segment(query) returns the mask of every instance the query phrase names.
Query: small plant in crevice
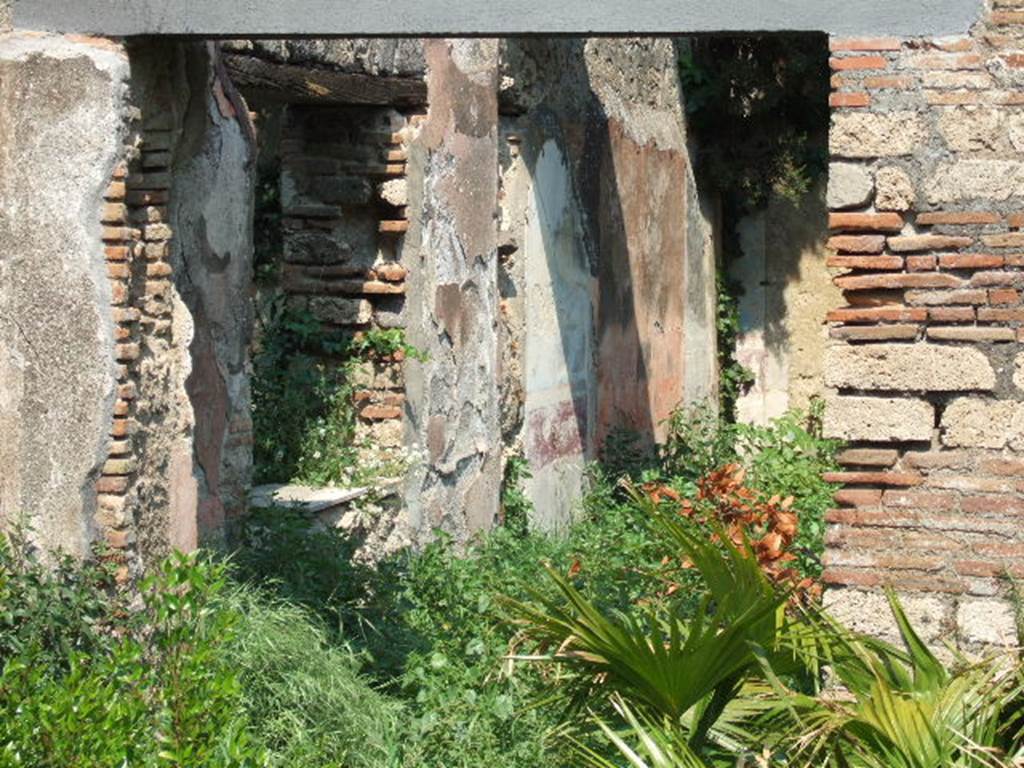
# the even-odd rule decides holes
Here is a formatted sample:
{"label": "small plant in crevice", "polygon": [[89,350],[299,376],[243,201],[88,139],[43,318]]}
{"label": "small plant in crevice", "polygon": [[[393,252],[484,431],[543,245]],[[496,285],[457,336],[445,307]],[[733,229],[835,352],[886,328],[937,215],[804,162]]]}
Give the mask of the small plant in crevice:
{"label": "small plant in crevice", "polygon": [[353,354],[365,357],[388,358],[398,355],[423,362],[427,361],[427,354],[407,342],[405,330],[401,328],[380,329],[376,328],[357,333],[352,340],[349,348]]}
{"label": "small plant in crevice", "polygon": [[736,407],[739,399],[755,381],[755,374],[736,359],[737,341],[741,331],[739,304],[739,298],[742,292],[742,286],[728,275],[725,269],[721,267],[716,271],[716,324],[719,378],[719,411],[730,421],[736,421]]}
{"label": "small plant in crevice", "polygon": [[524,456],[514,455],[507,458],[505,466],[500,503],[502,525],[516,534],[523,535],[529,531],[531,513],[534,511],[534,505],[527,495],[524,486],[524,482],[532,478],[529,462]]}

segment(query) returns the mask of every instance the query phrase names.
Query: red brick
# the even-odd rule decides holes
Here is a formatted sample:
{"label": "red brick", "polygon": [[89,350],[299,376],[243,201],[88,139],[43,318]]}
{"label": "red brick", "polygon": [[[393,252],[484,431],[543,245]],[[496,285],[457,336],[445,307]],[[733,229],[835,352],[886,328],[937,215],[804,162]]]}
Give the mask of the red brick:
{"label": "red brick", "polygon": [[972,38],[962,37],[964,38],[942,39],[931,39],[926,42],[931,49],[936,49],[948,52],[959,52],[974,51],[976,43]]}
{"label": "red brick", "polygon": [[1018,213],[1010,214],[1007,218],[1008,224],[1011,228],[1016,229],[1024,228],[1024,213]]}
{"label": "red brick", "polygon": [[398,282],[404,280],[407,275],[407,269],[400,264],[392,263],[378,265],[373,270],[379,278],[390,282]]}
{"label": "red brick", "polygon": [[1008,305],[1020,303],[1020,293],[1014,289],[994,289],[989,292],[989,303],[995,305]]}
{"label": "red brick", "polygon": [[873,38],[831,38],[829,42],[830,51],[836,52],[843,51],[897,51],[901,49],[901,41],[895,37],[875,37]]}
{"label": "red brick", "polygon": [[930,306],[939,305],[962,305],[985,304],[987,300],[987,292],[983,290],[969,290],[943,291],[907,291],[906,300],[912,304],[921,304]]}
{"label": "red brick", "polygon": [[882,235],[839,235],[828,238],[827,247],[832,250],[845,253],[854,253],[877,254],[884,250],[886,237]]}
{"label": "red brick", "polygon": [[885,274],[861,276],[850,276],[834,278],[834,282],[840,289],[849,291],[858,290],[912,288],[955,288],[961,286],[964,282],[959,278],[948,274],[926,273],[915,273],[911,274]]}
{"label": "red brick", "polygon": [[173,271],[170,265],[165,262],[159,261],[147,263],[146,273],[147,277],[154,278],[158,278],[167,277],[171,275]]}
{"label": "red brick", "polygon": [[122,224],[126,221],[127,215],[127,208],[123,203],[107,202],[102,206],[101,213],[101,222],[107,224]]}
{"label": "red brick", "polygon": [[871,98],[867,93],[859,92],[854,93],[831,93],[829,99],[829,105],[833,108],[861,108],[870,106],[871,102]]}
{"label": "red brick", "polygon": [[838,463],[844,466],[863,466],[890,467],[894,465],[898,458],[898,452],[893,449],[854,449],[843,450],[837,457]]}
{"label": "red brick", "polygon": [[129,483],[129,478],[122,476],[102,476],[96,482],[95,486],[97,493],[106,494],[122,494],[127,491]]}
{"label": "red brick", "polygon": [[126,246],[113,246],[107,245],[104,249],[106,261],[121,262],[128,260],[130,252]]}
{"label": "red brick", "polygon": [[1017,25],[1024,24],[1024,11],[1000,11],[991,13],[991,22],[996,25],[1006,26],[1009,25]]}
{"label": "red brick", "polygon": [[956,511],[958,507],[958,498],[955,493],[926,491],[889,490],[884,493],[882,502],[885,507],[922,510],[927,511]]}
{"label": "red brick", "polygon": [[1019,248],[1024,247],[1024,232],[1011,232],[1006,233],[987,235],[982,236],[982,242],[987,246],[995,248]]}
{"label": "red brick", "polygon": [[388,420],[401,418],[402,414],[402,408],[391,406],[385,406],[369,405],[360,410],[359,415],[363,418],[369,420]]}
{"label": "red brick", "polygon": [[981,225],[998,223],[1000,219],[999,214],[992,212],[927,212],[919,214],[916,218],[916,223],[923,225]]}
{"label": "red brick", "polygon": [[896,213],[829,213],[829,228],[835,230],[876,231],[884,231],[899,232],[904,226],[903,217]]}
{"label": "red brick", "polygon": [[117,396],[123,400],[131,400],[135,398],[137,393],[136,389],[136,385],[133,381],[118,385],[117,392]]}
{"label": "red brick", "polygon": [[987,271],[976,273],[971,277],[970,282],[971,286],[988,287],[1014,287],[1024,284],[1024,274],[1017,272]]}
{"label": "red brick", "polygon": [[1004,266],[1004,256],[989,254],[943,254],[938,257],[940,266],[945,269],[983,269]]}
{"label": "red brick", "polygon": [[937,91],[926,91],[926,100],[929,105],[934,106],[964,106],[981,104],[987,101],[986,96],[976,91],[957,91],[953,92]]}
{"label": "red brick", "polygon": [[961,498],[961,508],[964,513],[990,514],[997,515],[1024,515],[1024,501],[1007,495],[968,495]]}
{"label": "red brick", "polygon": [[978,309],[978,320],[982,322],[1020,322],[1024,321],[1024,309],[1020,308],[996,308],[984,307]]}
{"label": "red brick", "polygon": [[904,265],[903,258],[898,256],[834,256],[827,257],[826,266],[830,268],[851,269],[896,270],[901,270]]}
{"label": "red brick", "polygon": [[119,201],[124,199],[126,194],[126,184],[122,181],[113,181],[108,186],[104,194],[105,200],[112,201]]}
{"label": "red brick", "polygon": [[873,55],[866,56],[836,57],[830,58],[829,63],[832,70],[837,71],[849,71],[872,70],[886,69],[888,65],[888,61],[883,56]]}
{"label": "red brick", "polygon": [[1012,493],[1016,490],[1014,481],[1004,478],[998,478],[951,475],[940,474],[931,476],[928,481],[929,487],[942,488],[964,492],[985,493]]}
{"label": "red brick", "polygon": [[933,255],[913,255],[906,258],[906,266],[909,271],[913,272],[930,271],[934,271],[937,266],[937,258]]}
{"label": "red brick", "polygon": [[116,280],[125,280],[129,278],[131,274],[129,266],[124,263],[108,263],[106,266],[107,275],[109,279]]}
{"label": "red brick", "polygon": [[903,304],[903,292],[899,290],[858,290],[852,292],[844,293],[844,298],[850,307],[861,308],[868,308],[897,307]]}
{"label": "red brick", "polygon": [[1016,459],[998,458],[982,460],[979,464],[979,471],[984,474],[1016,476],[1024,477],[1024,460]]}
{"label": "red brick", "polygon": [[128,300],[128,288],[126,284],[122,282],[113,282],[111,285],[112,296],[111,294],[111,304],[116,306],[125,304]]}
{"label": "red brick", "polygon": [[973,243],[973,238],[968,237],[937,235],[914,235],[910,236],[900,236],[888,238],[888,245],[890,249],[898,253],[926,251],[930,250],[951,249],[966,247]]}
{"label": "red brick", "polygon": [[939,307],[928,310],[928,316],[931,321],[936,322],[956,323],[963,322],[974,322],[975,318],[975,310],[971,307]]}
{"label": "red brick", "polygon": [[894,324],[892,325],[851,326],[837,327],[830,329],[830,337],[856,341],[910,340],[918,338],[921,326],[906,324]]}
{"label": "red brick", "polygon": [[993,342],[1012,342],[1017,338],[1013,329],[997,327],[953,326],[949,327],[931,327],[926,331],[929,339],[952,341],[966,341],[978,343]]}
{"label": "red brick", "polygon": [[933,70],[937,69],[942,70],[979,69],[983,66],[983,59],[981,55],[973,53],[964,53],[960,54],[922,54],[909,57],[905,64],[909,67],[918,69]]}
{"label": "red brick", "polygon": [[830,311],[827,315],[827,322],[854,323],[885,322],[920,322],[926,320],[927,310],[915,308],[897,307],[876,307],[874,308],[843,308]]}
{"label": "red brick", "polygon": [[870,90],[883,90],[887,89],[904,90],[913,87],[916,83],[915,78],[908,76],[869,76],[864,78],[863,83],[863,87]]}
{"label": "red brick", "polygon": [[827,482],[851,484],[863,484],[907,487],[920,485],[925,479],[917,473],[897,472],[831,472],[823,474],[823,479]]}
{"label": "red brick", "polygon": [[118,361],[123,362],[135,360],[140,356],[140,349],[138,344],[117,344],[115,347],[115,356]]}
{"label": "red brick", "polygon": [[830,85],[833,90],[837,90],[844,87],[847,81],[842,75],[838,74],[833,74],[830,79]]}
{"label": "red brick", "polygon": [[846,586],[877,587],[882,584],[881,576],[870,570],[866,570],[843,568],[826,568],[822,575],[823,583]]}
{"label": "red brick", "polygon": [[926,451],[922,452],[912,451],[904,454],[902,462],[908,466],[920,469],[931,469],[954,468],[962,469],[973,467],[976,454],[968,451]]}
{"label": "red brick", "polygon": [[137,322],[140,318],[140,311],[135,308],[117,308],[112,313],[114,321],[118,323],[132,323]]}

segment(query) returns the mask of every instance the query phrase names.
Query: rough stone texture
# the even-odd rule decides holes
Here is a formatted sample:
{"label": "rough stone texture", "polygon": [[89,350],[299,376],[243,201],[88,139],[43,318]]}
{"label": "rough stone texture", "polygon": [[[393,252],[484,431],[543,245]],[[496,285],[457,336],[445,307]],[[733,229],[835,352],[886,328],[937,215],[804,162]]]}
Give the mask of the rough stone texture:
{"label": "rough stone texture", "polygon": [[827,203],[829,208],[837,210],[860,207],[866,205],[870,202],[874,186],[872,176],[869,170],[863,166],[850,163],[832,163],[829,168],[828,178]]}
{"label": "rough stone texture", "polygon": [[939,129],[946,144],[950,149],[960,152],[972,152],[993,151],[1007,148],[1009,136],[1007,125],[1007,114],[1005,110],[984,108],[959,108],[941,112],[938,117]]}
{"label": "rough stone texture", "polygon": [[1016,160],[964,159],[941,164],[925,182],[925,195],[929,203],[936,204],[978,199],[996,202],[1002,202],[1019,195],[1024,185],[1024,161]]}
{"label": "rough stone texture", "polygon": [[864,158],[889,157],[913,155],[927,139],[928,133],[926,125],[919,113],[910,111],[900,111],[888,113],[838,112],[833,114],[830,136],[830,153],[837,158]]}
{"label": "rough stone texture", "polygon": [[235,53],[242,53],[281,63],[303,66],[326,67],[345,72],[360,73],[372,75],[421,77],[425,74],[424,39],[417,38],[308,39],[290,39],[231,40],[224,43],[225,50]]}
{"label": "rough stone texture", "polygon": [[[194,336],[189,348],[191,371],[185,387],[195,415],[193,473],[198,484],[198,535],[214,536],[245,510],[245,494],[251,482],[251,450],[244,437],[248,434],[251,416],[248,351],[253,327],[251,296],[253,243],[252,223],[255,179],[254,166],[255,148],[249,137],[248,116],[227,108],[216,97],[219,83],[212,62],[206,65],[199,45],[186,51],[193,67],[201,70],[192,77],[191,90],[206,95],[204,100],[193,99],[183,117],[185,130],[173,168],[171,220],[175,235],[170,259],[177,288],[194,321]],[[190,510],[170,508],[171,520],[186,518]]]}
{"label": "rough stone texture", "polygon": [[[893,643],[900,643],[900,634],[886,597],[880,592],[855,589],[832,589],[825,594],[824,603],[829,615],[852,630],[877,637]],[[926,643],[938,645],[948,636],[954,621],[953,611],[947,602],[940,598],[910,593],[899,593],[898,598],[911,624]],[[894,580],[893,587],[899,588],[898,580]]]}
{"label": "rough stone texture", "polygon": [[0,0],[0,34],[11,31],[13,27],[13,18],[11,4],[11,0]]}
{"label": "rough stone texture", "polygon": [[361,325],[370,321],[372,314],[372,306],[368,300],[354,298],[317,296],[310,299],[309,304],[309,311],[316,317],[325,322],[340,325]]}
{"label": "rough stone texture", "polygon": [[830,397],[826,407],[824,422],[824,432],[827,437],[848,440],[859,440],[883,442],[898,441],[929,441],[932,436],[934,413],[933,407],[927,401],[909,398],[855,397]]}
{"label": "rough stone texture", "polygon": [[975,599],[961,602],[957,608],[957,625],[961,643],[975,647],[1016,647],[1018,643],[1016,618],[1013,606],[1004,600],[994,599]]}
{"label": "rough stone texture", "polygon": [[830,387],[875,390],[934,391],[992,390],[997,380],[992,366],[983,352],[971,347],[954,347],[923,343],[910,344],[876,344],[857,346],[835,344],[828,346],[824,367],[826,385]]}
{"label": "rough stone texture", "polygon": [[1020,389],[1024,389],[1024,353],[1020,353],[1015,357],[1013,380],[1014,385]]}
{"label": "rough stone texture", "polygon": [[497,520],[501,475],[497,331],[498,307],[495,211],[497,203],[497,42],[490,40],[434,40],[427,42],[429,116],[409,149],[410,206],[422,212],[422,219],[411,223],[405,247],[419,252],[407,260],[413,267],[409,291],[409,340],[430,355],[427,364],[407,367],[409,426],[414,442],[425,447],[426,463],[410,474],[407,501],[412,527],[424,533],[441,526],[464,541],[472,532],[490,527]]}
{"label": "rough stone texture", "polygon": [[967,397],[954,400],[944,411],[941,424],[943,444],[950,447],[1001,449],[1007,447],[1017,450],[1024,450],[1024,402]]}
{"label": "rough stone texture", "polygon": [[21,519],[33,527],[33,536],[45,548],[59,548],[80,556],[89,548],[96,501],[94,483],[107,455],[114,397],[113,327],[100,226],[101,199],[120,154],[128,60],[117,46],[102,47],[45,36],[24,37],[16,34],[0,38],[0,196],[5,210],[0,219],[0,467],[0,521],[7,526]]}
{"label": "rough stone texture", "polygon": [[875,177],[876,187],[875,208],[880,211],[906,211],[911,209],[916,199],[916,195],[912,180],[903,170],[897,167],[889,166],[878,170]]}

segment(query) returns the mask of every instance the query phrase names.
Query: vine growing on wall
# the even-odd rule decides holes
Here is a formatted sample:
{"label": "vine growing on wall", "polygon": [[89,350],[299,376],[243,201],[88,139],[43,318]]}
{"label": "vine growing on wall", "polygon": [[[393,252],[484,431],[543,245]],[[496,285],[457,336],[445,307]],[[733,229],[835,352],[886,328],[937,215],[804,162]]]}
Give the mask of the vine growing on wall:
{"label": "vine growing on wall", "polygon": [[827,140],[829,79],[827,38],[821,34],[708,37],[694,38],[680,50],[679,68],[690,130],[697,138],[697,166],[705,189],[720,197],[725,226],[717,282],[718,307],[717,318],[720,378],[720,408],[724,417],[734,419],[737,399],[753,380],[753,374],[734,358],[739,329],[738,298],[742,287],[729,278],[730,265],[742,255],[734,224],[744,215],[765,207],[773,194],[798,202],[827,171]]}

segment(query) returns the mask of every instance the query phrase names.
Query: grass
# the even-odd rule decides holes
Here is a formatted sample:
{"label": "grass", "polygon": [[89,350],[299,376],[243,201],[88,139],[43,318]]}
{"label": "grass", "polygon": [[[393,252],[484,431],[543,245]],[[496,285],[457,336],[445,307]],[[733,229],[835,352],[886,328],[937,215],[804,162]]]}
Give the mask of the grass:
{"label": "grass", "polygon": [[[505,493],[510,525],[483,536],[462,552],[441,536],[418,552],[401,552],[372,569],[351,559],[356,544],[337,531],[312,530],[300,513],[278,510],[253,514],[242,530],[238,548],[225,563],[200,559],[167,563],[144,610],[116,598],[102,570],[65,565],[51,573],[10,549],[0,551],[0,591],[7,613],[0,612],[0,704],[10,717],[0,734],[0,765],[116,765],[125,758],[117,746],[127,737],[141,744],[129,765],[326,766],[337,768],[570,768],[579,762],[563,735],[578,718],[580,702],[552,696],[552,669],[509,659],[513,653],[530,650],[510,620],[509,603],[553,599],[557,586],[544,574],[552,568],[602,611],[650,610],[657,614],[691,615],[697,608],[696,574],[678,569],[678,552],[650,529],[648,512],[620,487],[623,472],[692,490],[702,467],[736,455],[736,436],[723,426],[679,418],[672,447],[658,455],[631,455],[624,441],[617,462],[590,468],[590,486],[576,522],[561,537],[532,532],[523,522],[524,496]],[[815,478],[829,451],[797,420],[756,436],[746,458],[755,476],[793,483],[809,503],[827,493]],[[65,751],[23,762],[6,759],[41,730],[52,732]],[[193,734],[206,763],[162,741],[168,714],[180,713],[181,735]],[[101,758],[77,763],[71,757],[90,726],[109,750],[89,746]],[[70,714],[77,702],[96,702],[95,716]],[[594,751],[608,753],[608,742],[577,734]],[[62,718],[55,722],[46,710],[56,702]]]}

